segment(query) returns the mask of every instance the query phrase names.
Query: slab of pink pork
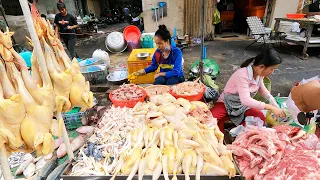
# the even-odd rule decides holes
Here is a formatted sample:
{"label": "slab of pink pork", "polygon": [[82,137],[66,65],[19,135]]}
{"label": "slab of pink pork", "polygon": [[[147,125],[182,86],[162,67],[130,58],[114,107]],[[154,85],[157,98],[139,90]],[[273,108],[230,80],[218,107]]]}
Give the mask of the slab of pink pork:
{"label": "slab of pink pork", "polygon": [[[301,142],[307,141],[301,137],[299,135],[301,129],[299,128],[282,126],[277,126],[276,130],[279,134],[263,129],[259,131],[255,128],[243,133],[238,136],[233,144],[228,146],[228,147],[236,156],[239,163],[239,167],[243,174],[248,179],[258,179],[256,180],[265,179],[287,179],[291,177],[295,177],[292,179],[310,179],[313,175],[314,179],[320,179],[316,173],[320,169],[319,164],[316,164],[317,160],[319,161],[320,155],[314,151],[307,149],[306,151],[306,146],[301,145]],[[315,136],[311,136],[308,140],[314,145],[311,147],[316,147],[317,143]],[[294,139],[297,135],[299,137],[294,140],[298,140],[299,144],[289,142],[289,136]],[[276,150],[276,153],[270,153],[269,151],[271,145],[271,149]],[[305,173],[299,173],[299,169],[304,170]],[[305,164],[309,161],[311,162],[311,166]],[[313,157],[307,157],[312,155],[313,151]],[[304,168],[300,167],[302,163]],[[313,162],[309,160],[313,158]]]}

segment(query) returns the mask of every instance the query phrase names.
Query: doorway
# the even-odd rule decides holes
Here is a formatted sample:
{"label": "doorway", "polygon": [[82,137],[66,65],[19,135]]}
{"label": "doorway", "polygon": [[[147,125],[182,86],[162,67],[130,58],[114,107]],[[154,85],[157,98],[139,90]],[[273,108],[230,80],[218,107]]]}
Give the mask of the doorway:
{"label": "doorway", "polygon": [[219,35],[220,34],[246,34],[247,30],[247,25],[246,18],[250,16],[257,16],[261,19],[264,19],[267,4],[267,0],[221,0],[217,5],[217,7],[220,13],[220,17],[221,21],[216,29],[217,29],[216,33]]}

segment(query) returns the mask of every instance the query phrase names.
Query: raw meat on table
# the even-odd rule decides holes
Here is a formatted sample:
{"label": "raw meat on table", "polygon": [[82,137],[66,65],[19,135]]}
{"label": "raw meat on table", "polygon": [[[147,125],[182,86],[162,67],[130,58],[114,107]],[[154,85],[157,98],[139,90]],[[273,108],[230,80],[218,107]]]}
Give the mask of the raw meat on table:
{"label": "raw meat on table", "polygon": [[120,88],[112,92],[113,98],[113,99],[118,100],[135,100],[140,98],[144,96],[145,94],[143,90],[136,85],[132,84],[127,84],[120,86]]}
{"label": "raw meat on table", "polygon": [[289,179],[294,180],[320,180],[320,152],[317,151],[317,146],[320,142],[316,135],[311,135],[307,136],[303,130],[297,127],[293,127],[285,125],[278,126],[275,126],[274,129],[266,128],[248,127],[247,130],[238,135],[233,144],[228,146],[228,149],[232,151],[236,156],[240,170],[247,179],[266,180],[272,180],[276,179],[285,180]]}

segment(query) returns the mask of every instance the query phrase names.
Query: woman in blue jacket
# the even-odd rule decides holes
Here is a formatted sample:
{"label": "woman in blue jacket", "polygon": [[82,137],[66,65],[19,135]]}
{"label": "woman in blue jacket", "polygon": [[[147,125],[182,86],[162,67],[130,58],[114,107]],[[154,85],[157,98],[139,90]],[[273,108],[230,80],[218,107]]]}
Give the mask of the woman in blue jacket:
{"label": "woman in blue jacket", "polygon": [[154,76],[155,81],[154,85],[174,85],[185,81],[184,76],[182,68],[182,53],[180,49],[176,47],[172,47],[170,43],[171,39],[170,33],[165,25],[160,25],[158,30],[156,31],[154,40],[158,47],[153,56],[152,60],[152,64],[148,67],[140,70],[132,74],[136,76],[141,76],[149,73],[154,72],[160,67],[160,72]]}

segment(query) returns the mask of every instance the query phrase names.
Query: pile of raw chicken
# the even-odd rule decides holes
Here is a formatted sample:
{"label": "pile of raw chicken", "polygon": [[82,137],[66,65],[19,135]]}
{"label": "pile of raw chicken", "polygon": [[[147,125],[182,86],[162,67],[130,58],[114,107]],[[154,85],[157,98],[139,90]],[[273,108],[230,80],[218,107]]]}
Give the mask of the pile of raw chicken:
{"label": "pile of raw chicken", "polygon": [[198,79],[195,81],[191,81],[185,82],[175,85],[171,87],[172,92],[178,95],[185,95],[189,96],[196,95],[202,92],[205,87],[201,82],[197,82],[200,80]]}
{"label": "pile of raw chicken", "polygon": [[169,175],[173,175],[173,179],[177,179],[176,175],[184,173],[186,179],[190,179],[189,175],[196,175],[196,179],[200,179],[200,174],[218,176],[226,176],[233,177],[237,174],[233,161],[232,152],[227,149],[223,142],[224,136],[216,125],[216,121],[212,116],[207,118],[212,119],[203,123],[200,118],[188,114],[197,109],[208,109],[207,105],[201,102],[197,101],[190,102],[182,98],[176,99],[171,95],[167,93],[162,95],[150,96],[150,102],[138,103],[133,109],[112,107],[104,116],[95,129],[94,135],[90,138],[87,146],[80,150],[80,155],[73,167],[71,175],[113,175],[113,179],[118,175],[127,175],[128,179],[132,179],[137,173],[140,180],[145,175],[152,175],[154,179],[158,179],[162,173],[165,179],[169,179]]}
{"label": "pile of raw chicken", "polygon": [[241,171],[246,178],[247,179],[253,179],[257,180],[264,179],[268,180],[279,179],[299,179],[303,180],[320,179],[319,171],[320,167],[320,141],[316,135],[308,135],[301,129],[297,127],[293,127],[286,125],[281,125],[273,128],[263,128],[251,127],[237,137],[233,144],[228,146],[228,150],[231,150],[236,156]]}
{"label": "pile of raw chicken", "polygon": [[59,39],[55,35],[50,23],[40,18],[34,18],[34,22],[44,55],[45,62],[42,62],[33,51],[32,58],[32,75],[30,75],[24,60],[12,47],[11,36],[14,34],[7,28],[6,32],[0,32],[0,97],[0,148],[5,146],[8,151],[23,149],[37,150],[38,154],[50,154],[54,149],[54,141],[53,136],[62,136],[63,118],[53,119],[53,116],[61,117],[61,113],[70,110],[72,106],[82,107],[83,111],[93,106],[93,95],[90,91],[89,84],[81,73],[77,60],[70,61]]}
{"label": "pile of raw chicken", "polygon": [[122,85],[116,90],[111,93],[112,95],[112,99],[120,101],[135,100],[136,100],[143,97],[145,95],[142,89],[143,88],[141,88],[134,84],[125,84],[123,85]]}

